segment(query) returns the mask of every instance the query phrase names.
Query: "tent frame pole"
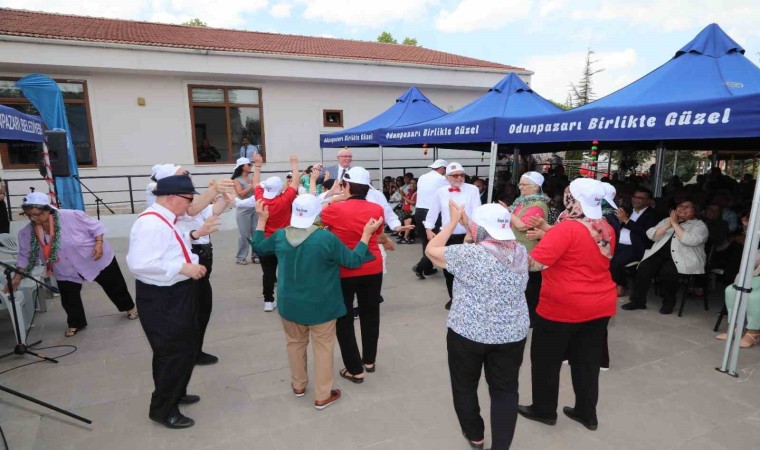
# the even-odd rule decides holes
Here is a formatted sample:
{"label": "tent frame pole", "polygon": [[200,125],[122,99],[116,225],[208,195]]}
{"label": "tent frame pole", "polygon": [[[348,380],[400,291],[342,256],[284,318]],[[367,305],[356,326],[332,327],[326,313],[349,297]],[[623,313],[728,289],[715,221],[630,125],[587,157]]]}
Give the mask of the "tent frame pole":
{"label": "tent frame pole", "polygon": [[519,169],[519,161],[520,153],[519,146],[515,146],[513,152],[513,156],[512,179],[512,184],[516,185],[519,179],[518,175]]}
{"label": "tent frame pole", "polygon": [[662,195],[662,184],[664,168],[664,164],[665,148],[664,144],[661,140],[656,148],[655,165],[655,172],[653,180],[652,190],[655,198],[660,198]]}
{"label": "tent frame pole", "polygon": [[677,174],[677,165],[678,155],[678,151],[677,149],[674,153],[673,172],[673,176],[676,176]]}
{"label": "tent frame pole", "polygon": [[489,165],[489,176],[488,187],[487,202],[492,204],[493,200],[493,196],[495,181],[496,163],[498,151],[498,145],[495,141],[491,141],[491,151]]}
{"label": "tent frame pole", "polygon": [[384,150],[382,145],[380,145],[379,148],[379,156],[380,160],[379,173],[379,180],[380,190],[382,191],[384,176]]}
{"label": "tent frame pole", "polygon": [[324,164],[324,148],[322,147],[320,147],[320,161],[323,166]]}

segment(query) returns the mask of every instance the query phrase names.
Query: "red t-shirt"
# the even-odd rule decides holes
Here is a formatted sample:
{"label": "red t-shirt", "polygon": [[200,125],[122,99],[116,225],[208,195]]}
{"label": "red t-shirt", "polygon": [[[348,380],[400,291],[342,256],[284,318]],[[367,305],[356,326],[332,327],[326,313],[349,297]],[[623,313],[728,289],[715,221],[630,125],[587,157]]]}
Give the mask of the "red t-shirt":
{"label": "red t-shirt", "polygon": [[[377,219],[384,216],[384,209],[379,205],[365,200],[351,199],[346,201],[330,204],[321,211],[321,222],[344,243],[349,249],[353,249],[361,239],[364,227],[370,218]],[[377,241],[377,236],[383,233],[383,227],[380,227],[375,234],[371,237],[368,245],[370,253],[375,256],[374,260],[366,262],[358,268],[352,269],[341,267],[340,272],[341,278],[347,278],[382,273],[383,268],[381,255]]]}
{"label": "red t-shirt", "polygon": [[292,213],[292,204],[297,196],[297,192],[292,186],[288,186],[283,193],[272,199],[264,199],[263,196],[264,189],[260,186],[256,186],[254,193],[256,200],[264,200],[264,205],[268,207],[269,217],[265,226],[265,237],[269,237],[277,230],[289,226]]}
{"label": "red t-shirt", "polygon": [[[410,203],[404,202],[404,204],[402,208],[402,211],[406,212],[411,213],[412,206]],[[406,197],[409,201],[416,202],[417,195],[416,191],[412,193],[407,195]]]}
{"label": "red t-shirt", "polygon": [[[586,226],[574,220],[566,220],[552,227],[529,254],[534,260],[549,267],[542,272],[542,282],[537,313],[543,318],[557,322],[578,323],[615,315],[617,302],[616,285],[612,280],[610,270],[610,260],[602,255]],[[615,233],[606,221],[612,237],[610,245],[614,254]]]}

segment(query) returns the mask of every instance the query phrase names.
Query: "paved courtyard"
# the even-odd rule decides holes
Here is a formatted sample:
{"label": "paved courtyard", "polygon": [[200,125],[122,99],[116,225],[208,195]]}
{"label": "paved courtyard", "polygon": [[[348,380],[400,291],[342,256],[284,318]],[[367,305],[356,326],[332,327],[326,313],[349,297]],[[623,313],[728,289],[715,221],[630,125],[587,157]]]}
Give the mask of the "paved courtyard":
{"label": "paved courtyard", "polygon": [[[216,258],[212,281],[215,290],[214,309],[204,349],[220,357],[220,364],[195,369],[189,392],[201,395],[201,402],[181,409],[198,423],[190,430],[169,430],[148,420],[147,413],[152,384],[150,350],[139,323],[118,314],[97,285],[86,286],[83,291],[90,326],[72,338],[64,338],[65,317],[58,298],[51,299],[48,312],[37,314],[29,342],[43,338],[42,346],[77,345],[77,351],[61,359],[59,364],[39,363],[0,375],[0,383],[92,419],[91,427],[0,391],[0,423],[12,449],[130,449],[252,449],[275,450],[331,449],[466,449],[452,406],[445,347],[445,288],[441,274],[419,282],[409,268],[419,256],[419,246],[402,246],[388,258],[390,271],[385,281],[377,371],[359,386],[336,377],[342,365],[337,344],[335,358],[336,385],[344,392],[341,401],[321,412],[314,409],[311,389],[299,400],[290,393],[288,363],[278,314],[263,312],[259,265],[234,265],[235,232],[225,231],[214,237]],[[714,371],[722,357],[723,343],[714,339],[711,331],[721,296],[714,295],[709,313],[697,301],[689,302],[683,317],[658,315],[659,299],[650,300],[658,308],[632,312],[622,311],[610,324],[611,371],[600,374],[599,431],[591,432],[560,414],[554,428],[519,418],[513,449],[669,449],[710,450],[758,448],[760,441],[760,373],[760,347],[741,351],[738,380]],[[8,312],[0,312],[0,350],[12,349],[13,340]],[[530,362],[527,348],[519,386],[522,403],[530,403]],[[574,403],[567,365],[563,368],[559,407]],[[0,361],[0,372],[34,360],[30,357],[13,356]],[[113,243],[123,271],[127,240],[114,238]],[[487,391],[484,380],[481,386],[481,406],[487,419]],[[46,350],[49,356],[65,354],[68,348]],[[490,444],[490,432],[487,428],[486,444]],[[133,279],[124,273],[133,288]]]}

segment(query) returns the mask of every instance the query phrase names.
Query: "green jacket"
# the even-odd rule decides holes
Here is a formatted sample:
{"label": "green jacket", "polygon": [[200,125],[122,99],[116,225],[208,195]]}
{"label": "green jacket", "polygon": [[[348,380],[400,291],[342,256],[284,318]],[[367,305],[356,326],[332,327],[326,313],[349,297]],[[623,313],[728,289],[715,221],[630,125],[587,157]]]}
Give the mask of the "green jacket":
{"label": "green jacket", "polygon": [[[518,242],[523,244],[529,252],[537,245],[538,241],[527,239],[527,231],[520,231],[511,223],[511,228]],[[524,205],[519,214],[515,215],[522,220],[522,216],[532,207],[540,207],[543,211],[543,218],[547,221],[548,211],[548,207],[546,203],[541,201],[535,201]]]}
{"label": "green jacket", "polygon": [[327,322],[345,315],[347,311],[344,303],[339,272],[340,267],[357,268],[367,261],[374,259],[366,244],[360,241],[352,251],[331,232],[313,226],[306,230],[289,227],[278,230],[266,239],[263,231],[258,230],[254,233],[252,243],[254,251],[260,255],[276,255],[278,262],[277,300],[279,314],[286,320],[304,325],[314,325]]}

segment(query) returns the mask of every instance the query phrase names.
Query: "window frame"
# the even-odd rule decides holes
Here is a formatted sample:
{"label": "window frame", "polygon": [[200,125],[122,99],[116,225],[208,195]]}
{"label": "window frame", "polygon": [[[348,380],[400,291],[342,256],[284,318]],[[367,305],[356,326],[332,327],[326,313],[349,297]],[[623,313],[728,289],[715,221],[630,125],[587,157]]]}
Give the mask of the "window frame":
{"label": "window frame", "polygon": [[[222,84],[218,85],[208,84],[188,84],[187,88],[190,113],[193,153],[194,165],[224,165],[235,164],[236,157],[229,161],[199,162],[198,157],[198,138],[196,134],[196,124],[195,120],[194,107],[223,107],[225,112],[227,132],[227,144],[232,156],[234,150],[232,143],[232,133],[230,115],[230,107],[256,108],[259,110],[261,143],[259,150],[263,160],[267,159],[264,120],[263,89],[259,87],[231,85]],[[212,102],[195,103],[193,100],[193,89],[197,88],[204,89],[222,89],[224,94],[224,103]],[[258,104],[244,103],[231,103],[229,100],[229,90],[237,90],[254,90],[258,91]]]}
{"label": "window frame", "polygon": [[[344,117],[343,110],[333,109],[323,109],[323,127],[328,128],[344,128]],[[340,119],[338,123],[330,123],[327,119],[329,114],[338,114]]]}
{"label": "window frame", "polygon": [[[52,79],[57,83],[73,83],[82,84],[84,99],[63,99],[64,105],[69,104],[83,104],[85,108],[89,133],[90,143],[90,155],[92,160],[92,164],[76,164],[80,168],[97,168],[97,155],[93,129],[87,80],[73,79]],[[23,164],[11,163],[8,146],[0,146],[0,160],[4,170],[19,170],[38,169],[37,164]],[[7,105],[21,105],[26,104],[31,105],[31,103],[26,97],[16,98],[10,98],[0,97],[0,103]],[[17,81],[21,79],[20,77],[4,76],[0,76],[0,80],[7,81]]]}

